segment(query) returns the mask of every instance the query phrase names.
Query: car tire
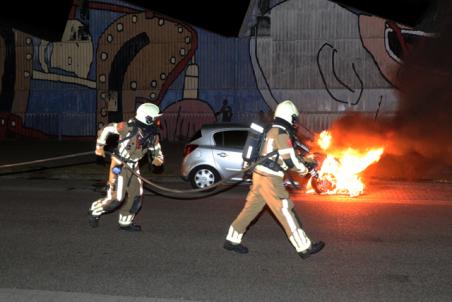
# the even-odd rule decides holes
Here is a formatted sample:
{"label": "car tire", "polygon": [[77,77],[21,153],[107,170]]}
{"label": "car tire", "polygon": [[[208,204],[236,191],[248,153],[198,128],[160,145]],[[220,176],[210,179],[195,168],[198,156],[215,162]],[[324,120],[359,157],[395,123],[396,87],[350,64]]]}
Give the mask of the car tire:
{"label": "car tire", "polygon": [[206,165],[202,165],[195,168],[190,172],[189,176],[189,180],[191,184],[191,186],[195,189],[201,189],[218,182],[222,179],[216,169],[210,166]]}

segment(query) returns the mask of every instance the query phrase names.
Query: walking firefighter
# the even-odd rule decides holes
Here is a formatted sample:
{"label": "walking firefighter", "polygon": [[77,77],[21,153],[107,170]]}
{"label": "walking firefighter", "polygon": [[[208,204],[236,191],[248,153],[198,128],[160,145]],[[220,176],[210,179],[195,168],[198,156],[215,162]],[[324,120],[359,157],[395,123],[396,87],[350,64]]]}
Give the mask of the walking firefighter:
{"label": "walking firefighter", "polygon": [[[237,217],[232,223],[229,228],[224,245],[225,249],[239,253],[248,253],[248,248],[241,244],[243,236],[250,224],[262,210],[266,204],[283,227],[291,243],[300,257],[304,259],[320,251],[325,245],[323,241],[313,242],[305,233],[294,210],[294,206],[283,183],[285,172],[289,170],[294,170],[304,177],[307,173],[315,174],[314,170],[310,171],[296,154],[294,147],[294,133],[299,117],[299,111],[289,99],[278,105],[275,111],[273,123],[267,132],[263,132],[265,136],[262,141],[262,146],[257,154],[262,158],[266,156],[269,157],[258,165],[253,171],[251,188],[246,198],[246,203]],[[248,152],[245,145],[244,153]],[[270,157],[270,153],[275,154]]]}
{"label": "walking firefighter", "polygon": [[159,141],[159,130],[156,124],[156,120],[160,115],[158,106],[150,103],[146,103],[138,106],[135,117],[126,122],[114,123],[110,123],[100,131],[96,143],[95,155],[105,157],[105,152],[104,148],[108,136],[112,134],[119,135],[118,146],[112,154],[107,194],[106,197],[97,200],[93,202],[89,210],[90,215],[89,223],[93,228],[98,226],[101,215],[112,212],[119,207],[119,229],[129,231],[141,231],[141,226],[133,223],[135,217],[141,208],[142,204],[143,189],[142,181],[128,169],[132,169],[136,174],[140,174],[138,162],[147,152],[151,152],[152,165],[157,166],[162,166],[164,159]]}

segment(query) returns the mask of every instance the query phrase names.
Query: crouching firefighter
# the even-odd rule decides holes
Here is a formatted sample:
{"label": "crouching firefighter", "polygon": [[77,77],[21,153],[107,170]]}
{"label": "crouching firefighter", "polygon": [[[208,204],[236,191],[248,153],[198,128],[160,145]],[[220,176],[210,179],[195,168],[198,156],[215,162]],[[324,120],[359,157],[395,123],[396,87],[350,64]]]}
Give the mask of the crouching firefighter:
{"label": "crouching firefighter", "polygon": [[141,208],[142,204],[143,188],[141,180],[132,173],[129,169],[133,169],[139,175],[139,160],[149,151],[152,156],[152,165],[157,166],[161,166],[164,160],[159,141],[159,130],[155,123],[157,118],[160,116],[158,106],[150,103],[146,103],[139,106],[134,117],[127,122],[111,123],[102,129],[97,139],[95,155],[105,157],[104,147],[108,136],[112,134],[119,135],[118,147],[112,152],[110,171],[108,185],[107,196],[93,202],[89,210],[90,215],[89,224],[93,227],[97,227],[102,214],[111,212],[120,207],[119,214],[119,225],[121,230],[134,231],[141,231],[141,226],[133,223],[135,217]]}
{"label": "crouching firefighter", "polygon": [[[293,209],[294,206],[283,183],[284,173],[289,169],[294,170],[303,176],[309,173],[316,173],[310,171],[296,155],[293,145],[296,124],[299,117],[299,112],[295,106],[289,99],[278,105],[275,111],[273,123],[267,131],[261,130],[261,142],[254,146],[254,150],[258,149],[256,155],[262,159],[265,155],[270,156],[254,169],[252,177],[252,184],[243,209],[232,223],[229,228],[224,245],[225,249],[243,254],[248,252],[248,248],[241,244],[242,237],[250,224],[262,210],[266,203],[283,227],[289,239],[299,256],[304,259],[320,251],[326,245],[322,241],[312,242],[303,229]],[[248,149],[245,143],[244,156],[252,153],[253,148]]]}

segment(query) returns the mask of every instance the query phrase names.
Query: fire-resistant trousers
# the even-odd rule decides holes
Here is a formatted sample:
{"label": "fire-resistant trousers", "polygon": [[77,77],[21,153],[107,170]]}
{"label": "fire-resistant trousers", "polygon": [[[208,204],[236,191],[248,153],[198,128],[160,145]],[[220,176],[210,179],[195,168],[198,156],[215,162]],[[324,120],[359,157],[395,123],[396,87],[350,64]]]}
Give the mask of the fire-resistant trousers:
{"label": "fire-resistant trousers", "polygon": [[[110,168],[110,173],[108,185],[108,189],[106,197],[97,200],[92,203],[90,210],[93,216],[99,216],[105,213],[111,212],[120,207],[119,214],[119,224],[122,226],[127,226],[132,224],[134,218],[141,208],[143,192],[142,181],[134,175],[132,173],[128,168],[124,167],[123,166],[119,174],[114,173],[112,170],[120,164],[113,159]],[[134,171],[139,174],[138,164],[135,164]]]}
{"label": "fire-resistant trousers", "polygon": [[252,179],[253,181],[245,203],[244,207],[237,217],[230,226],[226,239],[236,244],[240,243],[243,235],[250,224],[262,210],[266,203],[269,208],[283,227],[290,241],[298,253],[310,248],[311,242],[301,227],[297,217],[293,210],[294,204],[289,198],[289,194],[285,188],[281,177],[264,175],[254,172]]}

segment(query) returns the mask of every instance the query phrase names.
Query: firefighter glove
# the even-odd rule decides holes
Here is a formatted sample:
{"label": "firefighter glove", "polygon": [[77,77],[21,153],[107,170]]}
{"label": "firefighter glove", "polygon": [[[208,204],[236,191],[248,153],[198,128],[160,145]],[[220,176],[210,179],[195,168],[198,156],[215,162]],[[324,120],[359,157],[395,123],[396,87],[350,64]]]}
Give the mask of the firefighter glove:
{"label": "firefighter glove", "polygon": [[317,178],[319,176],[317,171],[315,169],[311,169],[308,173],[312,176],[310,177]]}
{"label": "firefighter glove", "polygon": [[98,156],[104,157],[105,159],[105,153],[104,146],[102,145],[96,145],[95,154]]}
{"label": "firefighter glove", "polygon": [[155,166],[159,167],[160,166],[163,164],[163,160],[161,158],[157,157],[152,160],[152,165]]}

